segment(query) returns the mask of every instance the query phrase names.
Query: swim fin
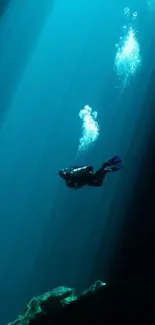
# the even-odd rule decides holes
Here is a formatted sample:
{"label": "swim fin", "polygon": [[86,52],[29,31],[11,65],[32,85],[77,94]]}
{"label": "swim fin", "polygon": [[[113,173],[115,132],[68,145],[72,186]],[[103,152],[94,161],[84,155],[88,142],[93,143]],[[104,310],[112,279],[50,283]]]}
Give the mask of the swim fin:
{"label": "swim fin", "polygon": [[109,165],[113,165],[121,163],[122,160],[121,159],[119,156],[114,156],[114,157],[107,161],[106,164]]}

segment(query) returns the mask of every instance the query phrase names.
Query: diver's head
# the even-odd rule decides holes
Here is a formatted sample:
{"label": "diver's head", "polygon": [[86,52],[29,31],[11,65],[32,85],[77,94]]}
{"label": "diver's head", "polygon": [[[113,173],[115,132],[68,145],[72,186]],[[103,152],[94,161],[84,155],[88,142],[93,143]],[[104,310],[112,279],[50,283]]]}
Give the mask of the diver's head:
{"label": "diver's head", "polygon": [[68,173],[68,169],[67,168],[65,169],[61,169],[59,172],[59,176],[65,180],[67,179]]}

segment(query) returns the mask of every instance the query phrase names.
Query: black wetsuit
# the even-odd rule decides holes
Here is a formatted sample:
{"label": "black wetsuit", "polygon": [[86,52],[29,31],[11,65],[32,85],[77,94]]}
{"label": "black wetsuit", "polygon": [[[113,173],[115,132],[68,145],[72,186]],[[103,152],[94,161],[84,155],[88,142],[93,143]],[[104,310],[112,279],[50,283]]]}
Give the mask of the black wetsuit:
{"label": "black wetsuit", "polygon": [[100,187],[103,183],[104,178],[107,173],[110,172],[116,171],[122,168],[121,159],[117,156],[116,156],[104,163],[102,167],[94,173],[93,172],[93,167],[91,166],[75,166],[73,167],[60,170],[59,173],[60,177],[64,179],[67,186],[75,189],[80,188],[87,185],[88,186]]}

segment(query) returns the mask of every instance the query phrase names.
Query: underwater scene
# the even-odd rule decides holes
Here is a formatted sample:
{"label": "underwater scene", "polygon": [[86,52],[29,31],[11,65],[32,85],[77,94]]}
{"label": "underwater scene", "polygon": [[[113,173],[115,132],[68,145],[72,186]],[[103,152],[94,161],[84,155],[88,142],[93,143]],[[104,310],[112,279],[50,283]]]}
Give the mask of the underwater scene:
{"label": "underwater scene", "polygon": [[1,0],[0,5],[0,266],[0,325],[25,325],[82,324],[101,324],[108,319],[116,320],[112,312],[143,311],[146,306],[155,307],[154,293],[155,287],[155,139],[155,0],[25,0]]}

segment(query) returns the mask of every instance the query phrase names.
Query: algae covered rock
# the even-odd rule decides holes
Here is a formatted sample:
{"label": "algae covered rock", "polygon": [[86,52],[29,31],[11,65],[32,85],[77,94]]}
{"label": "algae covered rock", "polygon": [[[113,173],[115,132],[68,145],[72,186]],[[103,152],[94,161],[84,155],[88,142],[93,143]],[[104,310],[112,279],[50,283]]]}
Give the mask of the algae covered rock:
{"label": "algae covered rock", "polygon": [[74,293],[74,289],[63,287],[59,287],[40,296],[33,298],[27,305],[23,313],[18,316],[17,320],[7,325],[63,325],[96,324],[94,325],[110,324],[118,319],[120,313],[131,313],[134,315],[137,311],[141,313],[142,311],[154,312],[154,294],[155,288],[152,283],[138,282],[131,283],[127,278],[127,281],[123,281],[119,283],[110,285],[100,281],[97,281],[81,294],[77,297]]}
{"label": "algae covered rock", "polygon": [[56,314],[60,312],[60,310],[73,301],[74,301],[78,298],[74,295],[74,289],[70,288],[67,288],[63,286],[61,286],[52,290],[30,300],[30,301],[26,306],[24,312],[18,315],[18,317],[15,321],[8,324],[9,325],[28,325],[34,323],[38,324],[37,323],[37,319],[40,320],[40,319],[44,320],[43,324],[46,319],[50,317],[51,318]]}
{"label": "algae covered rock", "polygon": [[83,296],[91,296],[96,292],[102,287],[106,286],[106,283],[102,282],[99,280],[97,281],[81,294],[81,298]]}
{"label": "algae covered rock", "polygon": [[100,281],[96,281],[91,287],[86,290],[78,297],[75,294],[73,288],[60,287],[53,289],[53,290],[34,298],[27,304],[23,313],[19,315],[17,319],[13,322],[7,325],[46,325],[71,324],[73,325],[85,320],[89,322],[90,318],[94,317],[96,314],[96,304],[102,312],[102,306],[99,302],[101,295],[105,294],[104,288],[106,287],[106,284]]}

